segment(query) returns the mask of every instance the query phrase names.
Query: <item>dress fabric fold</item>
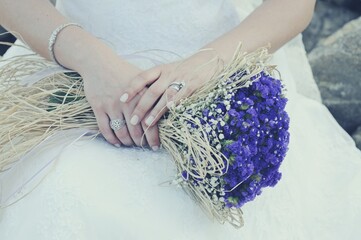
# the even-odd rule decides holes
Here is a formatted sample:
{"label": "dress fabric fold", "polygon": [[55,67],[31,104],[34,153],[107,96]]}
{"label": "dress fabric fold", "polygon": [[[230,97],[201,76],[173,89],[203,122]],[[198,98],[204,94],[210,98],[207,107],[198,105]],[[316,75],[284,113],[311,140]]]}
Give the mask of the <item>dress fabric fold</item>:
{"label": "dress fabric fold", "polygon": [[[52,145],[36,147],[25,161],[19,161],[18,170],[0,175],[2,200],[6,202],[18,186],[26,186],[24,195],[14,203],[0,210],[0,239],[12,240],[25,239],[33,240],[66,239],[154,239],[191,240],[226,239],[263,240],[272,239],[319,240],[358,239],[361,234],[361,190],[361,155],[350,136],[341,128],[321,101],[303,46],[301,36],[298,36],[275,53],[272,62],[277,65],[287,89],[288,104],[287,109],[290,116],[290,130],[291,138],[288,153],[281,168],[282,178],[274,188],[265,189],[261,195],[243,207],[245,226],[240,229],[213,221],[201,209],[183,190],[167,183],[175,177],[176,169],[168,153],[162,150],[156,152],[137,148],[115,148],[99,138],[94,139],[78,138],[87,133],[83,128],[57,137]],[[260,2],[248,0],[188,0],[180,1],[170,0],[138,1],[116,0],[97,1],[93,0],[57,0],[57,8],[73,22],[80,23],[85,29],[106,42],[120,55],[143,69],[189,56],[208,43],[238,25]],[[4,57],[8,58],[22,54],[19,48],[13,47]],[[35,175],[39,177],[36,186],[26,183]],[[45,166],[49,166],[40,174],[35,174]],[[2,180],[15,178],[11,183]]]}

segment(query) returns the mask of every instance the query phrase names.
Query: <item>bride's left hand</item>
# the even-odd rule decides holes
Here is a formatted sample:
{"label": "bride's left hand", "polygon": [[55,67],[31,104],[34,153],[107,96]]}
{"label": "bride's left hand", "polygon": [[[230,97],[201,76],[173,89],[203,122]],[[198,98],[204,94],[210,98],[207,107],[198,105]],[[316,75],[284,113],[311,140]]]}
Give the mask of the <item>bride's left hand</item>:
{"label": "bride's left hand", "polygon": [[[217,71],[219,66],[223,66],[216,56],[211,52],[204,50],[182,61],[161,65],[155,67],[141,73],[137,78],[141,77],[143,81],[132,81],[130,88],[125,90],[122,98],[124,103],[130,101],[139,91],[145,87],[141,84],[146,84],[150,85],[149,87],[142,96],[134,110],[131,116],[131,124],[136,125],[141,121],[144,124],[148,126],[154,126],[162,116],[169,108],[178,103],[181,99],[189,96],[196,90],[208,82]],[[173,83],[180,83],[184,85],[179,90],[169,86]],[[153,76],[153,78],[147,78],[147,76]]]}

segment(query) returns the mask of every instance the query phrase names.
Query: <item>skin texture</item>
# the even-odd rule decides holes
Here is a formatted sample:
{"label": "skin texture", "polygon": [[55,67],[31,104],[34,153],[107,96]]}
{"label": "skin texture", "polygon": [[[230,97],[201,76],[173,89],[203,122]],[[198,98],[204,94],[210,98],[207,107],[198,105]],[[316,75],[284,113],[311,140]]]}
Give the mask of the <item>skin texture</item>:
{"label": "skin texture", "polygon": [[[100,129],[107,141],[116,146],[125,145],[140,145],[145,128],[145,143],[157,151],[159,144],[157,122],[170,105],[176,104],[179,99],[186,97],[208,81],[217,70],[218,64],[214,59],[218,59],[225,64],[230,61],[240,42],[242,42],[243,51],[249,52],[263,46],[270,45],[270,53],[275,51],[305,29],[311,20],[314,10],[315,0],[267,0],[235,28],[206,45],[203,49],[212,49],[208,51],[201,51],[182,61],[161,65],[143,72],[135,66],[130,64],[116,55],[114,51],[90,34],[80,28],[72,26],[65,29],[60,33],[54,48],[57,60],[63,65],[80,73],[84,80],[86,96],[95,114]],[[70,22],[52,6],[48,0],[0,0],[0,24],[15,33],[21,33],[21,38],[35,51],[49,60],[48,41],[51,34],[59,25]],[[116,118],[124,118],[128,125],[115,133],[109,128],[109,121]],[[171,82],[186,82],[185,87],[178,92],[168,87]]]}
{"label": "skin texture", "polygon": [[[137,96],[126,104],[120,103],[119,98],[121,93],[118,89],[125,89],[133,78],[142,72],[135,66],[130,64],[122,59],[111,49],[102,42],[87,32],[78,27],[71,26],[64,29],[58,36],[54,49],[57,60],[63,65],[80,73],[84,80],[85,92],[87,98],[95,114],[101,132],[108,142],[116,146],[123,144],[129,146],[135,144],[139,146],[144,132],[141,124],[133,125],[127,124],[127,126],[114,133],[109,125],[110,119],[123,118],[129,123],[131,114],[137,102]],[[46,58],[50,59],[48,48],[48,40],[53,31],[59,26],[70,21],[60,14],[48,0],[0,0],[0,24],[15,34],[18,38],[22,39],[35,51]],[[159,146],[159,142],[157,126],[148,128],[143,144],[148,143],[151,147],[155,147]],[[140,90],[137,95],[141,94]]]}

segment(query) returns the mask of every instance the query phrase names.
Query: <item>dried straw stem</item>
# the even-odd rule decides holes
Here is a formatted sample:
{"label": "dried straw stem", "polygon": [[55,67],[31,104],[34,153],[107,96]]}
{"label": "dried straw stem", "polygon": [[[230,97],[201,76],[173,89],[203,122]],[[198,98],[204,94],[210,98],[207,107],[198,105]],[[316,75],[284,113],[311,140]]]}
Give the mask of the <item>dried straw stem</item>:
{"label": "dried straw stem", "polygon": [[[20,84],[20,79],[48,66],[46,61],[37,57],[29,56],[30,57],[15,58],[1,68],[0,75],[0,159],[0,172],[8,169],[10,165],[18,160],[34,147],[50,136],[62,130],[77,128],[85,128],[91,130],[98,130],[95,117],[88,102],[86,101],[83,89],[83,83],[80,79],[60,74],[48,77],[30,86],[24,86]],[[55,101],[62,101],[60,104]]]}
{"label": "dried straw stem", "polygon": [[[194,115],[183,114],[183,109],[178,106],[178,108],[172,108],[166,119],[162,120],[159,124],[159,128],[162,144],[171,154],[180,173],[185,171],[194,178],[200,179],[207,184],[207,176],[220,176],[228,166],[228,160],[215,147],[210,145],[209,140],[212,136],[208,136],[202,124],[193,119]],[[262,48],[249,54],[242,52],[240,46],[230,64],[224,68],[210,80],[211,81],[195,92],[189,97],[180,102],[182,106],[200,106],[202,110],[202,103],[207,103],[211,92],[216,94],[213,99],[217,98],[217,93],[216,89],[222,88],[222,83],[226,82],[235,73],[241,71],[243,76],[231,83],[231,90],[247,87],[259,78],[261,71],[270,73],[274,70],[274,66],[266,65],[270,57],[267,48]],[[212,199],[205,189],[200,185],[195,186],[186,183],[182,185],[187,192],[201,205],[204,210],[221,223],[228,222],[237,227],[243,226],[242,209],[232,208],[227,208]],[[191,133],[189,127],[186,127],[183,123],[191,122],[197,126],[196,131],[193,127]],[[203,113],[199,110],[199,114]]]}
{"label": "dried straw stem", "polygon": [[[20,79],[50,66],[47,61],[34,55],[12,58],[0,70],[0,171],[6,170],[15,162],[45,139],[60,131],[75,128],[83,128],[99,132],[96,120],[91,108],[85,97],[82,80],[77,76],[72,76],[61,73],[43,79],[30,86],[20,85]],[[193,122],[199,126],[197,132],[190,132],[188,128],[182,124],[186,121],[194,121],[191,117],[172,108],[164,119],[159,122],[159,130],[162,146],[172,155],[179,172],[186,171],[193,177],[204,178],[207,174],[219,176],[228,165],[227,161],[220,152],[210,145],[209,137],[202,127],[200,123]],[[189,97],[181,101],[181,105],[185,106],[205,101],[210,92],[217,88],[219,83],[226,80],[237,71],[244,71],[244,75],[233,84],[234,89],[248,86],[252,82],[251,78],[258,75],[262,71],[271,69],[265,63],[269,57],[266,47],[249,54],[245,54],[239,48],[234,56],[233,61],[212,78],[212,80]],[[187,192],[195,198],[205,210],[221,222],[227,221],[238,227],[243,226],[242,213],[240,209],[227,209],[213,203],[212,199],[207,195],[205,190],[189,184],[183,185]],[[191,156],[194,162],[190,162]]]}

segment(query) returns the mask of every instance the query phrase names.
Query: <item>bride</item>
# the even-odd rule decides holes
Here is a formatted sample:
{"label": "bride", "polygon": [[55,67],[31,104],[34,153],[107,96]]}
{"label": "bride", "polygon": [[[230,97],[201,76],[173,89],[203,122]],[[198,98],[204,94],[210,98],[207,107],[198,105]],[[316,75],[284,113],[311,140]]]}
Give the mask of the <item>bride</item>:
{"label": "bride", "polygon": [[[305,239],[309,240],[358,239],[361,234],[358,224],[361,219],[361,154],[351,139],[340,127],[322,104],[307,61],[300,36],[294,37],[304,29],[310,21],[315,1],[269,0],[263,2],[244,0],[176,0],[132,1],[58,0],[56,9],[46,0],[27,0],[22,1],[0,0],[0,24],[19,35],[37,53],[67,68],[77,70],[84,79],[86,96],[96,116],[99,127],[106,141],[99,138],[91,141],[83,139],[69,145],[59,140],[58,145],[44,151],[38,149],[32,158],[26,159],[28,163],[17,176],[29,175],[31,164],[39,159],[50,159],[57,155],[54,165],[38,185],[15,202],[2,205],[0,212],[0,239],[188,239]],[[274,189],[264,189],[263,194],[243,207],[245,226],[239,229],[213,221],[179,188],[162,184],[173,178],[176,170],[168,154],[160,148],[157,126],[158,113],[166,104],[161,97],[173,81],[185,81],[189,92],[207,83],[212,67],[195,77],[187,74],[194,66],[208,61],[216,55],[225,63],[229,62],[240,40],[243,44],[243,50],[249,52],[270,43],[272,52],[276,52],[273,61],[281,72],[288,90],[291,141],[288,154],[281,168],[283,178]],[[24,54],[21,48],[12,47],[4,58]],[[13,184],[5,178],[0,178],[1,194]],[[173,63],[185,58],[187,63],[183,69],[176,69]],[[140,146],[143,133],[150,150],[127,146]]]}

